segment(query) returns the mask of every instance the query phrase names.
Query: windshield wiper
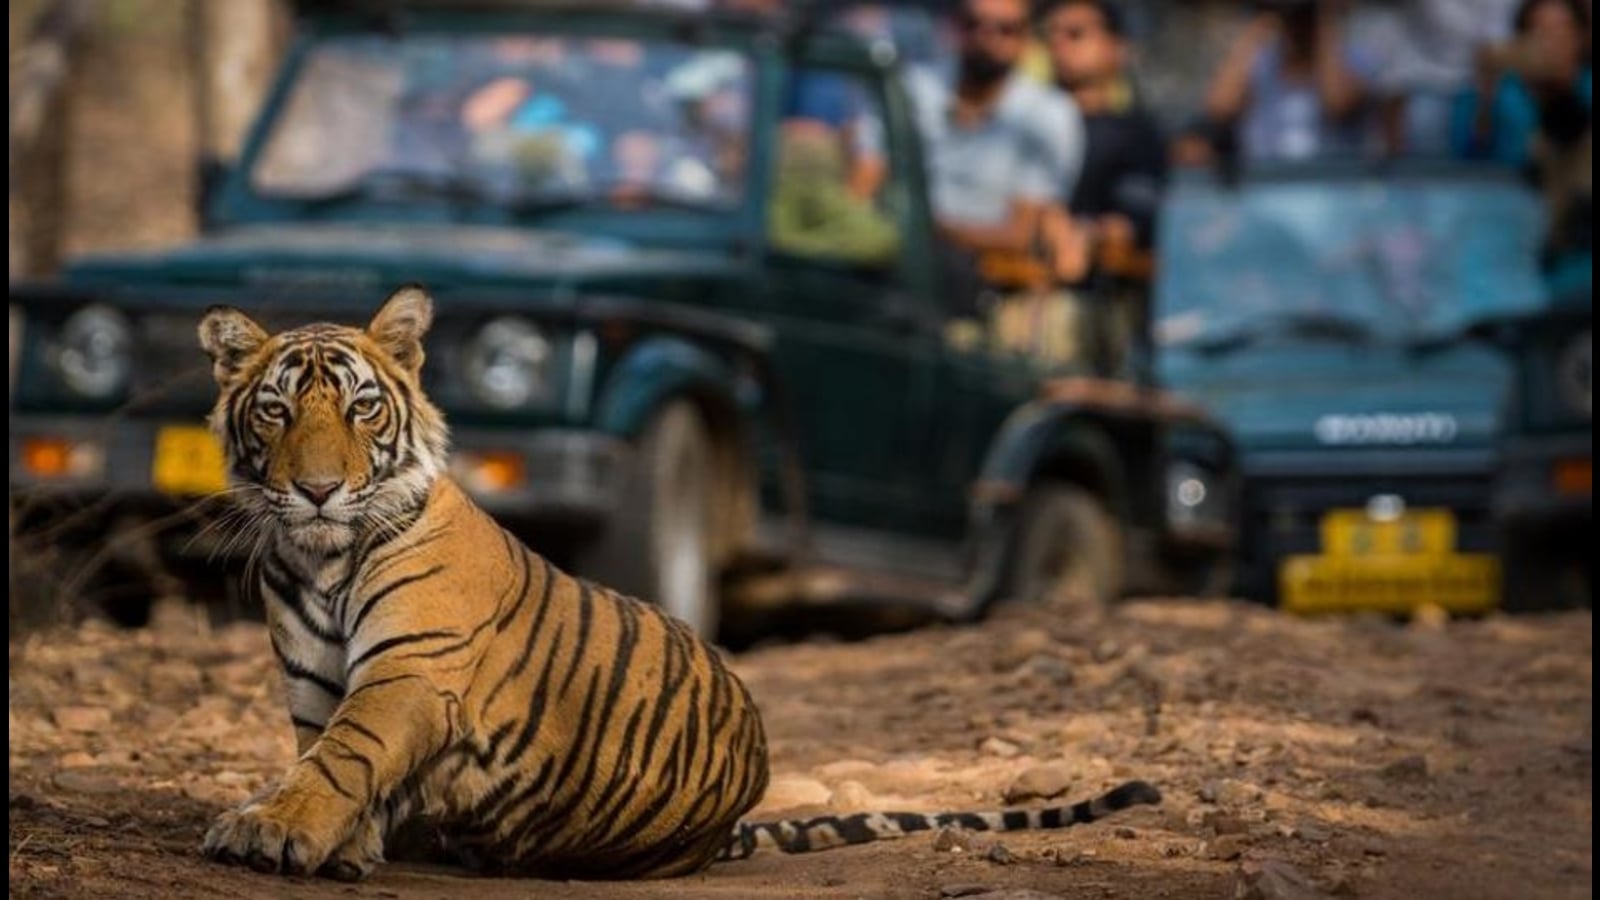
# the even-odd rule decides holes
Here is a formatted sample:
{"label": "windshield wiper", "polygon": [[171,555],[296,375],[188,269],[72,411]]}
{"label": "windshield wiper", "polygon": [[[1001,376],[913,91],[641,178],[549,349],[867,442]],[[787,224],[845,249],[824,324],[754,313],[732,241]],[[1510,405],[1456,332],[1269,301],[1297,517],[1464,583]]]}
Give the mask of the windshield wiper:
{"label": "windshield wiper", "polygon": [[1268,313],[1231,329],[1200,336],[1186,345],[1203,353],[1217,354],[1234,352],[1265,337],[1277,335],[1327,340],[1358,345],[1370,344],[1375,336],[1373,329],[1360,319],[1334,312],[1309,310]]}
{"label": "windshield wiper", "polygon": [[1483,319],[1444,329],[1440,329],[1414,336],[1406,342],[1407,349],[1413,354],[1419,356],[1427,356],[1449,350],[1462,345],[1471,344],[1492,346],[1497,343],[1495,336],[1497,331],[1494,319]]}
{"label": "windshield wiper", "polygon": [[[504,205],[514,213],[520,215],[537,215],[591,208],[623,209],[634,208],[655,208],[697,212],[715,211],[715,206],[705,200],[657,190],[648,186],[620,183],[592,184],[580,189],[558,193],[534,193],[514,198]],[[626,193],[615,193],[621,188],[627,188]]]}
{"label": "windshield wiper", "polygon": [[[532,191],[521,193],[495,189],[482,181],[452,174],[405,170],[380,170],[370,172],[350,184],[319,194],[275,194],[271,196],[305,204],[314,209],[351,202],[401,198],[441,200],[455,204],[476,205],[503,210],[522,217],[598,207],[615,209],[638,208],[661,208],[701,212],[714,211],[714,205],[703,200],[632,183],[600,183],[558,192]],[[627,188],[626,193],[618,193],[618,188]]]}
{"label": "windshield wiper", "polygon": [[498,199],[482,182],[453,175],[409,170],[378,170],[366,174],[350,184],[319,194],[274,194],[270,196],[306,204],[314,209],[355,201],[391,199],[396,196],[415,198],[440,199],[455,203],[494,204]]}

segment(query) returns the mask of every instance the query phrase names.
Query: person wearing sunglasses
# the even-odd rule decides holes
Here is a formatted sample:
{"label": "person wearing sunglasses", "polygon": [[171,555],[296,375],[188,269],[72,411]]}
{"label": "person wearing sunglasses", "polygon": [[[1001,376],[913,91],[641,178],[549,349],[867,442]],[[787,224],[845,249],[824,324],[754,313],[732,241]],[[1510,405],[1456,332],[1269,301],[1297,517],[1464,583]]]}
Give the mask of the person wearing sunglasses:
{"label": "person wearing sunglasses", "polygon": [[940,235],[969,258],[998,257],[1026,257],[1036,250],[1041,213],[1076,182],[1083,155],[1083,124],[1075,106],[1062,92],[1025,76],[1018,68],[1033,34],[1028,0],[963,0],[956,16],[958,62],[953,84],[946,84],[930,72],[915,67],[907,72],[908,83],[929,152],[929,172]]}

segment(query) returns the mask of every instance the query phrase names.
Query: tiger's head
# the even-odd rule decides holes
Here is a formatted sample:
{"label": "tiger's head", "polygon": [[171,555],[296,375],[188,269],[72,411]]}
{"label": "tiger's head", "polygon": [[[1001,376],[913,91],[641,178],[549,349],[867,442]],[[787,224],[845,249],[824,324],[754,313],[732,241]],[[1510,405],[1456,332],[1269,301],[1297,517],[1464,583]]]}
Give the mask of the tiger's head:
{"label": "tiger's head", "polygon": [[398,524],[421,505],[447,461],[447,431],[441,414],[421,392],[422,339],[432,321],[432,299],[420,286],[399,288],[384,304],[365,330],[322,322],[271,335],[241,311],[227,307],[210,308],[199,325],[200,343],[213,361],[213,373],[221,392],[209,420],[226,450],[232,490],[238,500],[278,536],[311,553],[339,553],[373,530]]}

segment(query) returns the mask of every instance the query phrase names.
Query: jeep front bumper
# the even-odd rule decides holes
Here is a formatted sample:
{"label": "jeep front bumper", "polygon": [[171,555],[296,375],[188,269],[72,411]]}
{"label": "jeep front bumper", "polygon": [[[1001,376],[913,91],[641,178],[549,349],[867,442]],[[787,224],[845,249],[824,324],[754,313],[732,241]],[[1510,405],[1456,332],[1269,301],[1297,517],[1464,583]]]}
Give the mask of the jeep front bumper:
{"label": "jeep front bumper", "polygon": [[1493,506],[1496,518],[1507,532],[1534,531],[1585,524],[1592,518],[1592,437],[1587,433],[1526,436],[1507,441],[1503,448],[1494,491]]}
{"label": "jeep front bumper", "polygon": [[[513,430],[465,429],[453,435],[452,473],[491,514],[527,524],[597,524],[607,519],[619,504],[619,491],[630,450],[626,441],[597,432],[559,429]],[[10,478],[14,498],[47,497],[54,499],[110,500],[113,505],[147,507],[182,506],[199,498],[160,491],[155,480],[157,434],[171,424],[191,428],[194,424],[108,417],[13,414],[10,435]]]}

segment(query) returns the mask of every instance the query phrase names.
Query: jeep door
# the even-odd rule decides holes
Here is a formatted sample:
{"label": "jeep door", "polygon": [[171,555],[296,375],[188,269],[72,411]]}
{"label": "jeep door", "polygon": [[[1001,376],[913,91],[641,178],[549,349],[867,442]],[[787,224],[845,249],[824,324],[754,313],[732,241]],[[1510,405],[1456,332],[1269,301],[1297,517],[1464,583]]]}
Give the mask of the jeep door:
{"label": "jeep door", "polygon": [[925,425],[932,410],[931,371],[938,324],[918,300],[915,282],[908,274],[904,249],[914,236],[907,140],[912,138],[902,96],[890,92],[880,70],[817,54],[785,71],[775,118],[764,299],[777,338],[776,357],[795,415],[809,481],[813,517],[830,524],[894,530],[916,527],[928,502],[921,489],[928,452]]}

